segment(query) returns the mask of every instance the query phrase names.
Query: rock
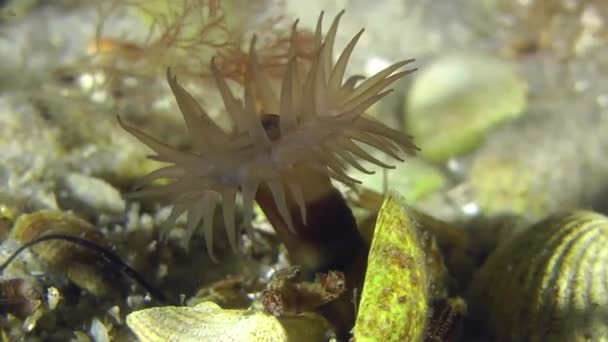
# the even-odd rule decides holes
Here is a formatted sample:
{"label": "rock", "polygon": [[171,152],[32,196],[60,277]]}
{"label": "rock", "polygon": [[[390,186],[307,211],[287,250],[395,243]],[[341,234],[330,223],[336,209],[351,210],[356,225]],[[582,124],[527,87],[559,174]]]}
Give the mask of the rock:
{"label": "rock", "polygon": [[506,121],[522,114],[526,104],[526,85],[518,76],[513,66],[500,60],[484,56],[457,54],[441,58],[425,68],[418,74],[407,96],[406,130],[415,137],[417,145],[422,149],[421,155],[432,161],[442,162],[451,157],[461,155],[471,151],[481,143],[489,130]]}
{"label": "rock", "polygon": [[87,176],[77,173],[69,173],[60,179],[57,184],[56,195],[58,202],[62,209],[71,209],[90,218],[96,218],[99,214],[118,215],[125,211],[126,204],[119,191],[111,185],[103,180],[93,177]]}

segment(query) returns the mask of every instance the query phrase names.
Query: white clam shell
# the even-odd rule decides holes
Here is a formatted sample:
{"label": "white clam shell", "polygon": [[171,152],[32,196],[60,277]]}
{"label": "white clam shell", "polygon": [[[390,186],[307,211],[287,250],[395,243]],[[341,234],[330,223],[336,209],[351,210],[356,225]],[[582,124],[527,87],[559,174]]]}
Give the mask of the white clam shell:
{"label": "white clam shell", "polygon": [[276,342],[287,342],[287,334],[280,322],[273,316],[262,311],[250,310],[223,310],[217,304],[210,302],[203,302],[193,307],[178,307],[172,306],[148,308],[131,313],[127,317],[127,324],[139,339],[143,342],[197,341],[202,342],[207,341],[222,342],[227,341]]}

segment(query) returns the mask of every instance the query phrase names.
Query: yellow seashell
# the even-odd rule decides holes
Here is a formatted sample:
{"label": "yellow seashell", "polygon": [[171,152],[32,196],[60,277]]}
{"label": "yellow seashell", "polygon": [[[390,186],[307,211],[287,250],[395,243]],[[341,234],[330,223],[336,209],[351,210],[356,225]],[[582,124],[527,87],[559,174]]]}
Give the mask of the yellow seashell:
{"label": "yellow seashell", "polygon": [[[31,251],[39,258],[43,260],[50,268],[58,273],[63,274],[75,284],[97,296],[115,296],[119,291],[116,274],[110,271],[105,264],[99,262],[99,256],[90,250],[82,248],[70,242],[59,240],[50,240],[31,247]],[[93,242],[99,245],[104,246],[104,237],[96,227],[76,216],[59,211],[45,210],[19,216],[8,238],[18,241],[22,245],[48,234],[62,234],[76,236]]]}
{"label": "yellow seashell", "polygon": [[361,300],[354,330],[355,341],[419,341],[423,338],[429,314],[429,276],[427,272],[425,251],[419,233],[408,209],[396,196],[390,195],[384,202],[379,213],[372,241]]}
{"label": "yellow seashell", "polygon": [[[76,216],[58,211],[48,210],[43,210],[36,212],[19,216],[9,237],[23,244],[27,243],[37,238],[49,233],[60,233],[70,235],[79,236],[89,240],[98,242],[102,240],[103,236],[94,226]],[[59,240],[53,240],[30,248],[30,249],[53,265],[60,265],[73,262],[75,255],[80,249],[72,243]]]}
{"label": "yellow seashell", "polygon": [[212,302],[203,302],[193,307],[178,307],[172,306],[148,308],[131,313],[127,317],[127,324],[141,342],[165,342],[176,341],[185,342],[190,341],[209,342],[238,341],[263,342],[287,342],[287,333],[276,317],[262,311],[252,310],[223,310],[216,304]]}
{"label": "yellow seashell", "polygon": [[576,211],[551,217],[532,226],[498,248],[488,259],[474,280],[470,292],[470,304],[473,317],[491,330],[492,341],[608,341],[608,238],[608,218],[596,213],[585,211]]}

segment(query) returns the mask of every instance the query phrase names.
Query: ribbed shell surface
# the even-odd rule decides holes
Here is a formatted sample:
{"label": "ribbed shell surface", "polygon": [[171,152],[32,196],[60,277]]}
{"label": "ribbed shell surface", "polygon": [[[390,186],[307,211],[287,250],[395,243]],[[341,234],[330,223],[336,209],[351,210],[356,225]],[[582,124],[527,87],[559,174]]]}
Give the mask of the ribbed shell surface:
{"label": "ribbed shell surface", "polygon": [[494,341],[608,341],[608,217],[588,211],[576,211],[551,217],[534,225],[497,249],[488,259],[473,282],[470,294],[470,303],[473,316],[490,328]]}

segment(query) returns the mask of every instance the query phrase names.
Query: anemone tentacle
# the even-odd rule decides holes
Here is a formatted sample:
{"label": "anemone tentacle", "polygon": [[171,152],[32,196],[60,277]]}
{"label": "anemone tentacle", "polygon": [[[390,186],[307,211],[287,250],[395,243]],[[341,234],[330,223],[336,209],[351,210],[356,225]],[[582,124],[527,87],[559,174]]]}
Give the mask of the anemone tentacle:
{"label": "anemone tentacle", "polygon": [[[251,40],[242,98],[234,95],[212,58],[210,63],[213,76],[227,113],[233,122],[231,130],[225,131],[216,124],[193,96],[179,84],[177,77],[167,70],[167,79],[183,117],[193,144],[193,152],[180,151],[119,120],[122,127],[156,152],[153,158],[170,164],[143,177],[139,184],[148,186],[157,179],[168,179],[170,183],[137,191],[137,196],[162,195],[169,196],[175,205],[166,224],[173,225],[180,215],[187,213],[187,238],[191,236],[195,229],[202,224],[207,249],[212,259],[216,260],[212,248],[213,212],[220,203],[229,241],[233,249],[237,249],[237,227],[235,219],[235,197],[238,191],[242,194],[245,225],[252,218],[254,201],[258,188],[264,186],[270,190],[278,212],[289,228],[293,230],[293,221],[286,199],[291,197],[299,209],[302,220],[306,225],[306,205],[301,184],[292,175],[293,168],[302,165],[319,171],[350,186],[359,182],[347,174],[350,167],[366,173],[374,173],[360,163],[359,159],[384,168],[392,167],[372,155],[368,148],[379,150],[398,161],[403,161],[402,156],[415,153],[417,149],[410,138],[366,115],[365,111],[389,93],[388,86],[416,69],[402,69],[414,60],[409,59],[395,63],[367,79],[357,76],[344,79],[347,64],[363,32],[359,31],[350,41],[334,62],[334,45],[342,11],[337,15],[323,39],[322,27],[323,13],[319,18],[315,31],[314,45],[316,50],[310,65],[305,65],[296,57],[297,43],[297,20],[292,27],[290,54],[281,83],[276,89],[268,77],[260,68],[255,47],[255,37]],[[262,117],[269,115],[278,116],[277,132],[270,133],[263,123]]]}

